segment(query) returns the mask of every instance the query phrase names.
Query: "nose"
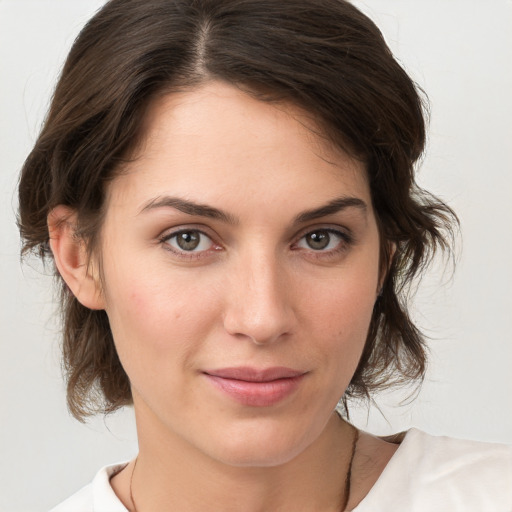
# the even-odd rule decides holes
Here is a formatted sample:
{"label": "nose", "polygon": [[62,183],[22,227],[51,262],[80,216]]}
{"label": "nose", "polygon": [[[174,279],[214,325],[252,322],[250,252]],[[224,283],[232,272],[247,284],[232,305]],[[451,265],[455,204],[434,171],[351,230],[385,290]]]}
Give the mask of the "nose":
{"label": "nose", "polygon": [[290,334],[294,328],[296,319],[293,304],[293,293],[287,273],[273,256],[265,257],[254,253],[244,258],[241,258],[230,277],[229,292],[224,314],[224,327],[229,334],[250,340],[257,345],[263,345],[275,342]]}

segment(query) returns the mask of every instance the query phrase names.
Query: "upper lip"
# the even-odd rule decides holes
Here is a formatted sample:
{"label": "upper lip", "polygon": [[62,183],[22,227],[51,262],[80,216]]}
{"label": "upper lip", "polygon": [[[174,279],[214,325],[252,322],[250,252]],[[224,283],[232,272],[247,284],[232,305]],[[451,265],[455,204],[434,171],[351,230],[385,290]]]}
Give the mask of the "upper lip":
{"label": "upper lip", "polygon": [[221,378],[245,381],[250,382],[268,382],[279,379],[290,378],[301,376],[307,372],[286,367],[272,367],[260,369],[249,367],[229,367],[203,371],[208,375]]}

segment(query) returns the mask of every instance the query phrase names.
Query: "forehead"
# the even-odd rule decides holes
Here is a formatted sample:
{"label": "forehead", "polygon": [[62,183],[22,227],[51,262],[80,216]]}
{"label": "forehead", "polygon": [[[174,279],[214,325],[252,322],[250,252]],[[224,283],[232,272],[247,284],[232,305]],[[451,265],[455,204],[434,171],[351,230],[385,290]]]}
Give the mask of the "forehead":
{"label": "forehead", "polygon": [[129,201],[135,208],[152,196],[167,194],[210,204],[239,197],[259,201],[261,207],[275,201],[282,203],[305,202],[322,202],[341,195],[358,195],[370,205],[369,189],[363,164],[336,147],[324,137],[311,115],[290,104],[276,104],[257,100],[239,89],[221,82],[211,82],[199,88],[185,92],[171,93],[153,100],[145,116],[141,142],[121,175],[112,182],[108,191],[109,204],[116,207]]}

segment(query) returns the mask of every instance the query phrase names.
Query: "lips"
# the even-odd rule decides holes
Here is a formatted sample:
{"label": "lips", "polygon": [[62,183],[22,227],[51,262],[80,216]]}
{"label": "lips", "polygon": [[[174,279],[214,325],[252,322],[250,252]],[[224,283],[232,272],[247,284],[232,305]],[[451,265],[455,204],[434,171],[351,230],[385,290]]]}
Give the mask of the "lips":
{"label": "lips", "polygon": [[267,407],[277,404],[296,391],[307,372],[285,367],[274,367],[262,369],[257,369],[249,367],[231,367],[204,371],[203,373],[209,382],[218,390],[232,399],[243,405],[257,407]]}

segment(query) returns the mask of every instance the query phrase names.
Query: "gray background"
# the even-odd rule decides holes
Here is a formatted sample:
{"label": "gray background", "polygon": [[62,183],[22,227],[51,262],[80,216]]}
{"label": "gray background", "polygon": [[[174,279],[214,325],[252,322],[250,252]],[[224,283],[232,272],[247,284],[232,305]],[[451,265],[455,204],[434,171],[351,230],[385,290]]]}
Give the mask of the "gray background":
{"label": "gray background", "polygon": [[[398,408],[394,405],[408,393],[389,393],[378,398],[381,411],[354,408],[354,423],[377,433],[390,433],[414,425],[433,433],[512,443],[512,417],[510,401],[512,394],[512,298],[512,209],[511,205],[512,179],[512,1],[506,0],[368,0],[356,3],[377,22],[400,61],[430,96],[432,111],[429,147],[420,172],[420,182],[449,202],[462,218],[463,245],[454,279],[440,267],[421,285],[414,310],[415,318],[431,337],[431,368],[417,400]],[[0,227],[2,238],[0,253],[0,511],[8,512],[46,510],[88,482],[101,465],[133,457],[137,450],[131,410],[83,426],[68,416],[59,365],[58,324],[55,314],[51,279],[34,259],[20,267],[18,238],[15,222],[17,172],[37,135],[57,76],[70,45],[84,22],[103,2],[99,0],[0,0]]]}

